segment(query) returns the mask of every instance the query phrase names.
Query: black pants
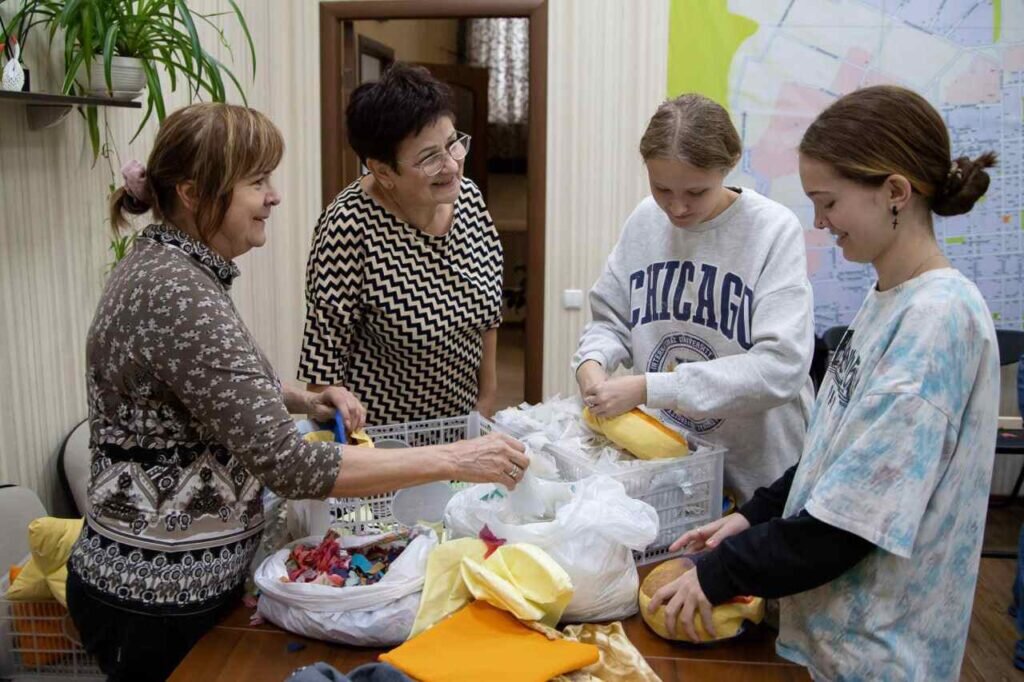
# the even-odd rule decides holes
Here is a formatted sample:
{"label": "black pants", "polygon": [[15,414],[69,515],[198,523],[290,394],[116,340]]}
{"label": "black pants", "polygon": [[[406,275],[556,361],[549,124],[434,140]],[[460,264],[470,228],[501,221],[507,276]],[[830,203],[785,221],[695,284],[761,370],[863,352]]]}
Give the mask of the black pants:
{"label": "black pants", "polygon": [[67,584],[67,604],[70,615],[81,635],[84,647],[95,658],[110,682],[164,682],[196,643],[228,613],[236,606],[241,594],[241,586],[224,604],[203,613],[184,615],[154,615],[118,608],[95,597],[73,570],[69,570]]}

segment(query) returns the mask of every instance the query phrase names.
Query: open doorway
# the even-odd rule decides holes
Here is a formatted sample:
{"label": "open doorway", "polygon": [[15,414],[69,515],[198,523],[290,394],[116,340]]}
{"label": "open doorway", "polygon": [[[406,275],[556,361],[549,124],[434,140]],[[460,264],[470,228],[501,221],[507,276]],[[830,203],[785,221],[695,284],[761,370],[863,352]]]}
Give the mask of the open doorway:
{"label": "open doorway", "polygon": [[[349,93],[361,83],[374,80],[395,60],[414,62],[426,67],[453,89],[458,128],[474,136],[465,172],[483,191],[505,253],[503,322],[498,334],[498,409],[523,401],[538,402],[542,399],[543,329],[546,72],[547,9],[545,0],[481,0],[471,3],[418,0],[413,2],[371,1],[361,2],[321,2],[322,199],[325,206],[361,172],[358,160],[345,142],[344,113]],[[494,116],[495,88],[488,87],[498,65],[489,60],[481,41],[496,39],[507,53],[509,37],[519,37],[515,49],[522,51],[518,81],[522,110],[509,116],[516,95],[497,95],[501,116]],[[517,18],[518,22],[489,22],[484,19]],[[491,35],[496,31],[515,31],[515,35]],[[498,74],[506,85],[509,73]]]}

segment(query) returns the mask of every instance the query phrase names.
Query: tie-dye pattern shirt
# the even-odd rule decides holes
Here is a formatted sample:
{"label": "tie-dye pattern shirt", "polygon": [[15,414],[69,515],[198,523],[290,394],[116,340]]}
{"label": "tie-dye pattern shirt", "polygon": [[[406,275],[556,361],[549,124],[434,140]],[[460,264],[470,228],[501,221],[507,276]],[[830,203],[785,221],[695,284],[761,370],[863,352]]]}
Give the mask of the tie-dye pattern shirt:
{"label": "tie-dye pattern shirt", "polygon": [[818,588],[782,599],[778,650],[781,656],[807,666],[816,680],[958,680],[970,620],[992,471],[999,399],[998,353],[991,315],[978,289],[953,268],[931,271],[885,292],[872,290],[836,352],[819,395],[785,511],[786,518],[804,509],[821,521],[863,537],[878,546],[866,558],[837,579]]}

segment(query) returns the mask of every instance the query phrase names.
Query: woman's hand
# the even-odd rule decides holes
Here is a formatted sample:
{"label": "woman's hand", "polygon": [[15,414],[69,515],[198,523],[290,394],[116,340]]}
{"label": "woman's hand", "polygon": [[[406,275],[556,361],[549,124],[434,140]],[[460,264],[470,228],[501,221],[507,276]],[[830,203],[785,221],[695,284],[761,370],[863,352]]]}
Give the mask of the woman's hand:
{"label": "woman's hand", "polygon": [[452,478],[462,481],[478,483],[499,483],[510,489],[515,488],[529,464],[529,460],[525,453],[525,445],[505,434],[495,432],[475,439],[460,441],[449,446],[454,470]]}
{"label": "woman's hand", "polygon": [[686,532],[670,545],[669,552],[675,552],[681,550],[690,553],[717,547],[723,540],[731,536],[736,535],[750,528],[750,523],[742,514],[733,513],[710,523]]}
{"label": "woman's hand", "polygon": [[366,417],[366,409],[354,395],[346,389],[338,386],[331,386],[320,392],[309,392],[307,399],[307,412],[312,420],[323,423],[332,420],[336,411],[341,413],[346,429],[349,433],[360,430],[365,425]]}
{"label": "woman's hand", "polygon": [[587,360],[580,365],[577,369],[576,378],[580,391],[581,396],[585,396],[589,391],[605,381],[608,377],[606,372],[601,364],[593,360]]}
{"label": "woman's hand", "polygon": [[654,594],[647,608],[649,613],[653,614],[661,604],[667,602],[665,608],[666,628],[671,636],[675,639],[677,622],[681,622],[685,633],[692,642],[700,642],[694,626],[694,615],[699,612],[705,630],[712,638],[716,637],[712,615],[712,606],[701,588],[695,566],[661,588]]}
{"label": "woman's hand", "polygon": [[609,378],[586,391],[583,396],[584,402],[595,416],[608,418],[620,415],[646,402],[646,377],[642,374]]}

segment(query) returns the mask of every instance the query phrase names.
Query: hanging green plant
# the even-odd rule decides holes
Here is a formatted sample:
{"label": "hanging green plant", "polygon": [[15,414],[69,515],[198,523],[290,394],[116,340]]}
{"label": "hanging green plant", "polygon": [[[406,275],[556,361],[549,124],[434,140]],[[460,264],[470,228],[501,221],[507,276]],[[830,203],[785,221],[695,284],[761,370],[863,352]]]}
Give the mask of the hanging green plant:
{"label": "hanging green plant", "polygon": [[[165,98],[159,71],[166,71],[171,93],[181,84],[187,87],[190,100],[206,95],[213,101],[225,102],[225,75],[246,102],[245,92],[233,72],[204,49],[195,24],[205,23],[213,27],[223,45],[231,51],[222,29],[214,19],[233,14],[242,28],[250,54],[254,78],[256,61],[254,44],[245,19],[235,0],[225,0],[231,11],[204,14],[192,10],[184,0],[28,0],[18,14],[28,17],[28,27],[42,24],[48,28],[51,42],[59,29],[63,31],[66,75],[62,87],[63,94],[105,94],[112,97],[125,97],[144,86],[147,90],[146,113],[135,133],[136,137],[154,113],[161,122],[166,115]],[[96,107],[85,107],[85,114],[94,160],[101,152],[100,129]],[[118,59],[136,60],[140,72],[136,83],[121,87],[116,80],[126,74],[130,81],[132,64]]]}

